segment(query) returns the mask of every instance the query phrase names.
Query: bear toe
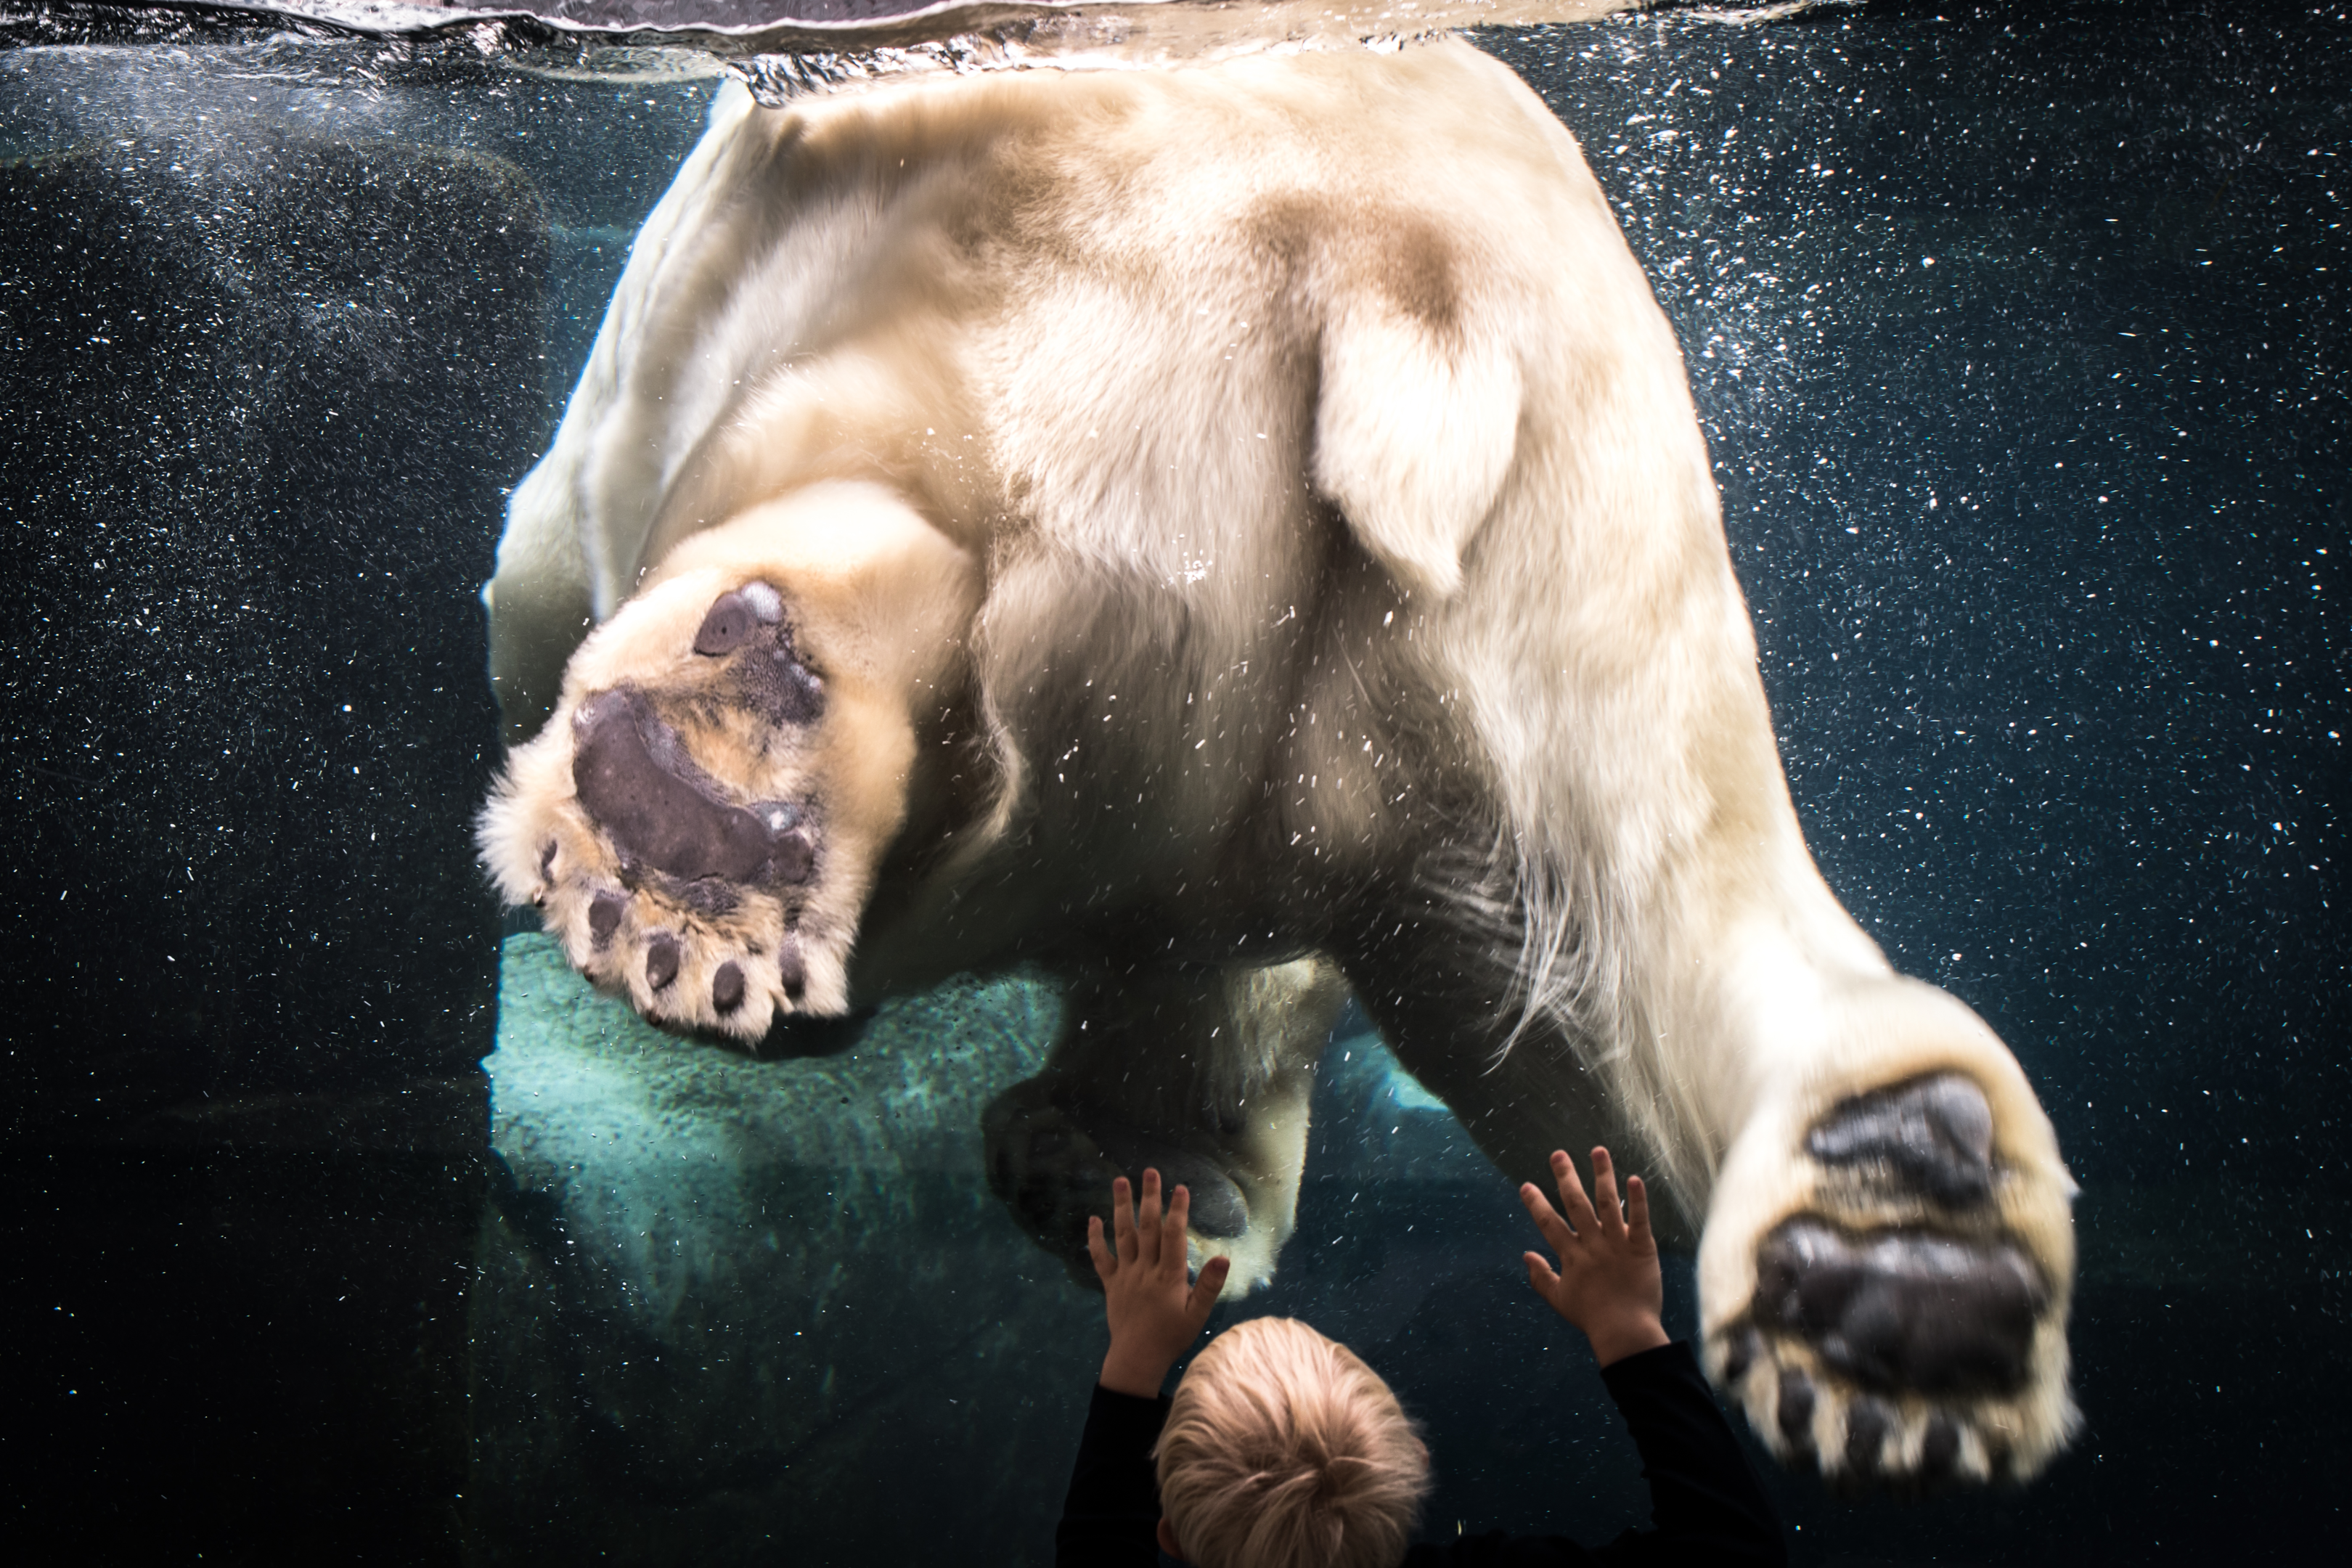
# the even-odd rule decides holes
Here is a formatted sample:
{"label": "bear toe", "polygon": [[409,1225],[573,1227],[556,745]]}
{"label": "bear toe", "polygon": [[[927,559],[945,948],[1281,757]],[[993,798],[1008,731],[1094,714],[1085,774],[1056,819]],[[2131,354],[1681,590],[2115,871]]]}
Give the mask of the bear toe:
{"label": "bear toe", "polygon": [[663,992],[675,982],[680,965],[681,951],[677,939],[670,933],[659,932],[649,940],[646,948],[644,973],[647,987],[654,992]]}
{"label": "bear toe", "polygon": [[588,921],[593,945],[599,949],[608,946],[620,923],[627,906],[626,896],[608,889],[596,893],[590,905]]}
{"label": "bear toe", "polygon": [[745,993],[745,978],[741,966],[733,960],[720,963],[713,977],[711,987],[711,999],[714,1009],[721,1015],[732,1013],[742,1005]]}

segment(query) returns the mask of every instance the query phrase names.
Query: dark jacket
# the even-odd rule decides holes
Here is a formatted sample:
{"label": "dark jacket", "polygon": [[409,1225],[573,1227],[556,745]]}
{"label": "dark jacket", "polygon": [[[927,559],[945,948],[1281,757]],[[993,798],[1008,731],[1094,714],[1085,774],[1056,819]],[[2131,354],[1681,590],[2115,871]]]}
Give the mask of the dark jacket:
{"label": "dark jacket", "polygon": [[[1570,1565],[1780,1565],[1787,1560],[1780,1526],[1757,1478],[1707,1389],[1687,1344],[1679,1342],[1621,1359],[1601,1373],[1641,1453],[1653,1500],[1653,1528],[1626,1531],[1606,1545],[1588,1548],[1561,1536],[1509,1538],[1498,1532],[1411,1547],[1404,1568],[1567,1568]],[[1160,1507],[1150,1451],[1168,1414],[1169,1401],[1120,1394],[1096,1387],[1056,1541],[1057,1568],[1152,1568],[1162,1561],[1154,1539]]]}

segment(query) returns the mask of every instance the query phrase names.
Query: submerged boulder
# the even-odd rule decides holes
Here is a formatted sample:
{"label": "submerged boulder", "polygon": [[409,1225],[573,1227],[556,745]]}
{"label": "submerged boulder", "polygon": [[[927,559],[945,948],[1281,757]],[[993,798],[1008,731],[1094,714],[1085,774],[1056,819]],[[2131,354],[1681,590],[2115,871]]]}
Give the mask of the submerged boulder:
{"label": "submerged boulder", "polygon": [[793,1561],[918,1559],[939,1549],[940,1519],[918,1500],[951,1497],[955,1527],[1008,1543],[1048,1542],[1102,1342],[1101,1303],[1030,1242],[987,1189],[980,1116],[990,1097],[1038,1070],[1058,1018],[1053,994],[1022,980],[957,983],[802,1043],[834,1054],[765,1060],[662,1035],[571,972],[554,942],[532,932],[507,939],[493,1085],[493,1146],[507,1173],[486,1213],[472,1302],[474,1460],[466,1505],[475,1548],[487,1562],[557,1562],[603,1552],[638,1563],[773,1561],[789,1542]]}

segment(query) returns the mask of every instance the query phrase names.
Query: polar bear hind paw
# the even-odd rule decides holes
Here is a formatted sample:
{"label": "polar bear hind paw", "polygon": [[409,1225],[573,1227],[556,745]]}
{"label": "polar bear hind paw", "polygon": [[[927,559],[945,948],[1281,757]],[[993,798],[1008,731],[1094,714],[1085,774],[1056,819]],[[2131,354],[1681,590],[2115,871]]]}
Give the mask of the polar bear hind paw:
{"label": "polar bear hind paw", "polygon": [[1113,1113],[1064,1102],[1051,1074],[1013,1086],[993,1100],[984,1116],[987,1173],[992,1188],[1024,1230],[1045,1250],[1062,1258],[1074,1280],[1089,1288],[1100,1288],[1087,1249],[1088,1217],[1110,1218],[1112,1181],[1121,1174],[1139,1185],[1144,1169],[1157,1169],[1168,1188],[1183,1184],[1190,1192],[1190,1249],[1194,1268],[1213,1255],[1226,1255],[1234,1262],[1226,1295],[1235,1297],[1271,1276],[1273,1255],[1290,1228],[1286,1213],[1274,1226],[1253,1215],[1249,1194],[1215,1147],[1125,1124]]}
{"label": "polar bear hind paw", "polygon": [[1764,1230],[1753,1251],[1754,1289],[1746,1306],[1708,1335],[1707,1362],[1718,1383],[1742,1400],[1757,1430],[1785,1462],[1811,1462],[1835,1483],[1900,1489],[2030,1476],[2063,1445],[2077,1422],[2067,1387],[2063,1327],[2066,1259],[2048,1264],[2004,1220],[2003,1185],[2021,1178],[1995,1161],[1992,1110],[1979,1085],[1959,1072],[1941,1072],[1843,1099],[1811,1123],[1801,1141],[1805,1200]]}

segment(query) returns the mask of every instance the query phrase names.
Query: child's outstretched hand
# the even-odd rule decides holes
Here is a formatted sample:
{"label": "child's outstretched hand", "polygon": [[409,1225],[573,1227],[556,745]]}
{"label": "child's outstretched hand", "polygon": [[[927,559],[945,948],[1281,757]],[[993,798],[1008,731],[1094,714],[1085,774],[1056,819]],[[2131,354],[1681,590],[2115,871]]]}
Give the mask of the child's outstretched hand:
{"label": "child's outstretched hand", "polygon": [[1089,1217],[1088,1250],[1104,1287],[1111,1343],[1101,1371],[1100,1385],[1118,1393],[1155,1398],[1171,1366],[1201,1332],[1228,1273],[1230,1260],[1223,1256],[1209,1258],[1188,1290],[1186,1236],[1190,1191],[1181,1184],[1172,1190],[1164,1218],[1161,1213],[1160,1174],[1154,1167],[1143,1172],[1140,1217],[1130,1210],[1130,1185],[1123,1175],[1113,1185],[1115,1238],[1107,1244],[1101,1218]]}
{"label": "child's outstretched hand", "polygon": [[1549,1158],[1567,1217],[1565,1221],[1534,1184],[1523,1184],[1519,1195],[1542,1235],[1561,1259],[1557,1272],[1538,1251],[1525,1253],[1530,1284],[1558,1313],[1585,1333],[1601,1365],[1669,1342],[1662,1324],[1663,1287],[1658,1254],[1651,1228],[1645,1188],[1639,1176],[1628,1178],[1626,1202],[1621,1214],[1612,1163],[1604,1146],[1591,1152],[1598,1204],[1589,1201],[1570,1157],[1558,1150]]}

